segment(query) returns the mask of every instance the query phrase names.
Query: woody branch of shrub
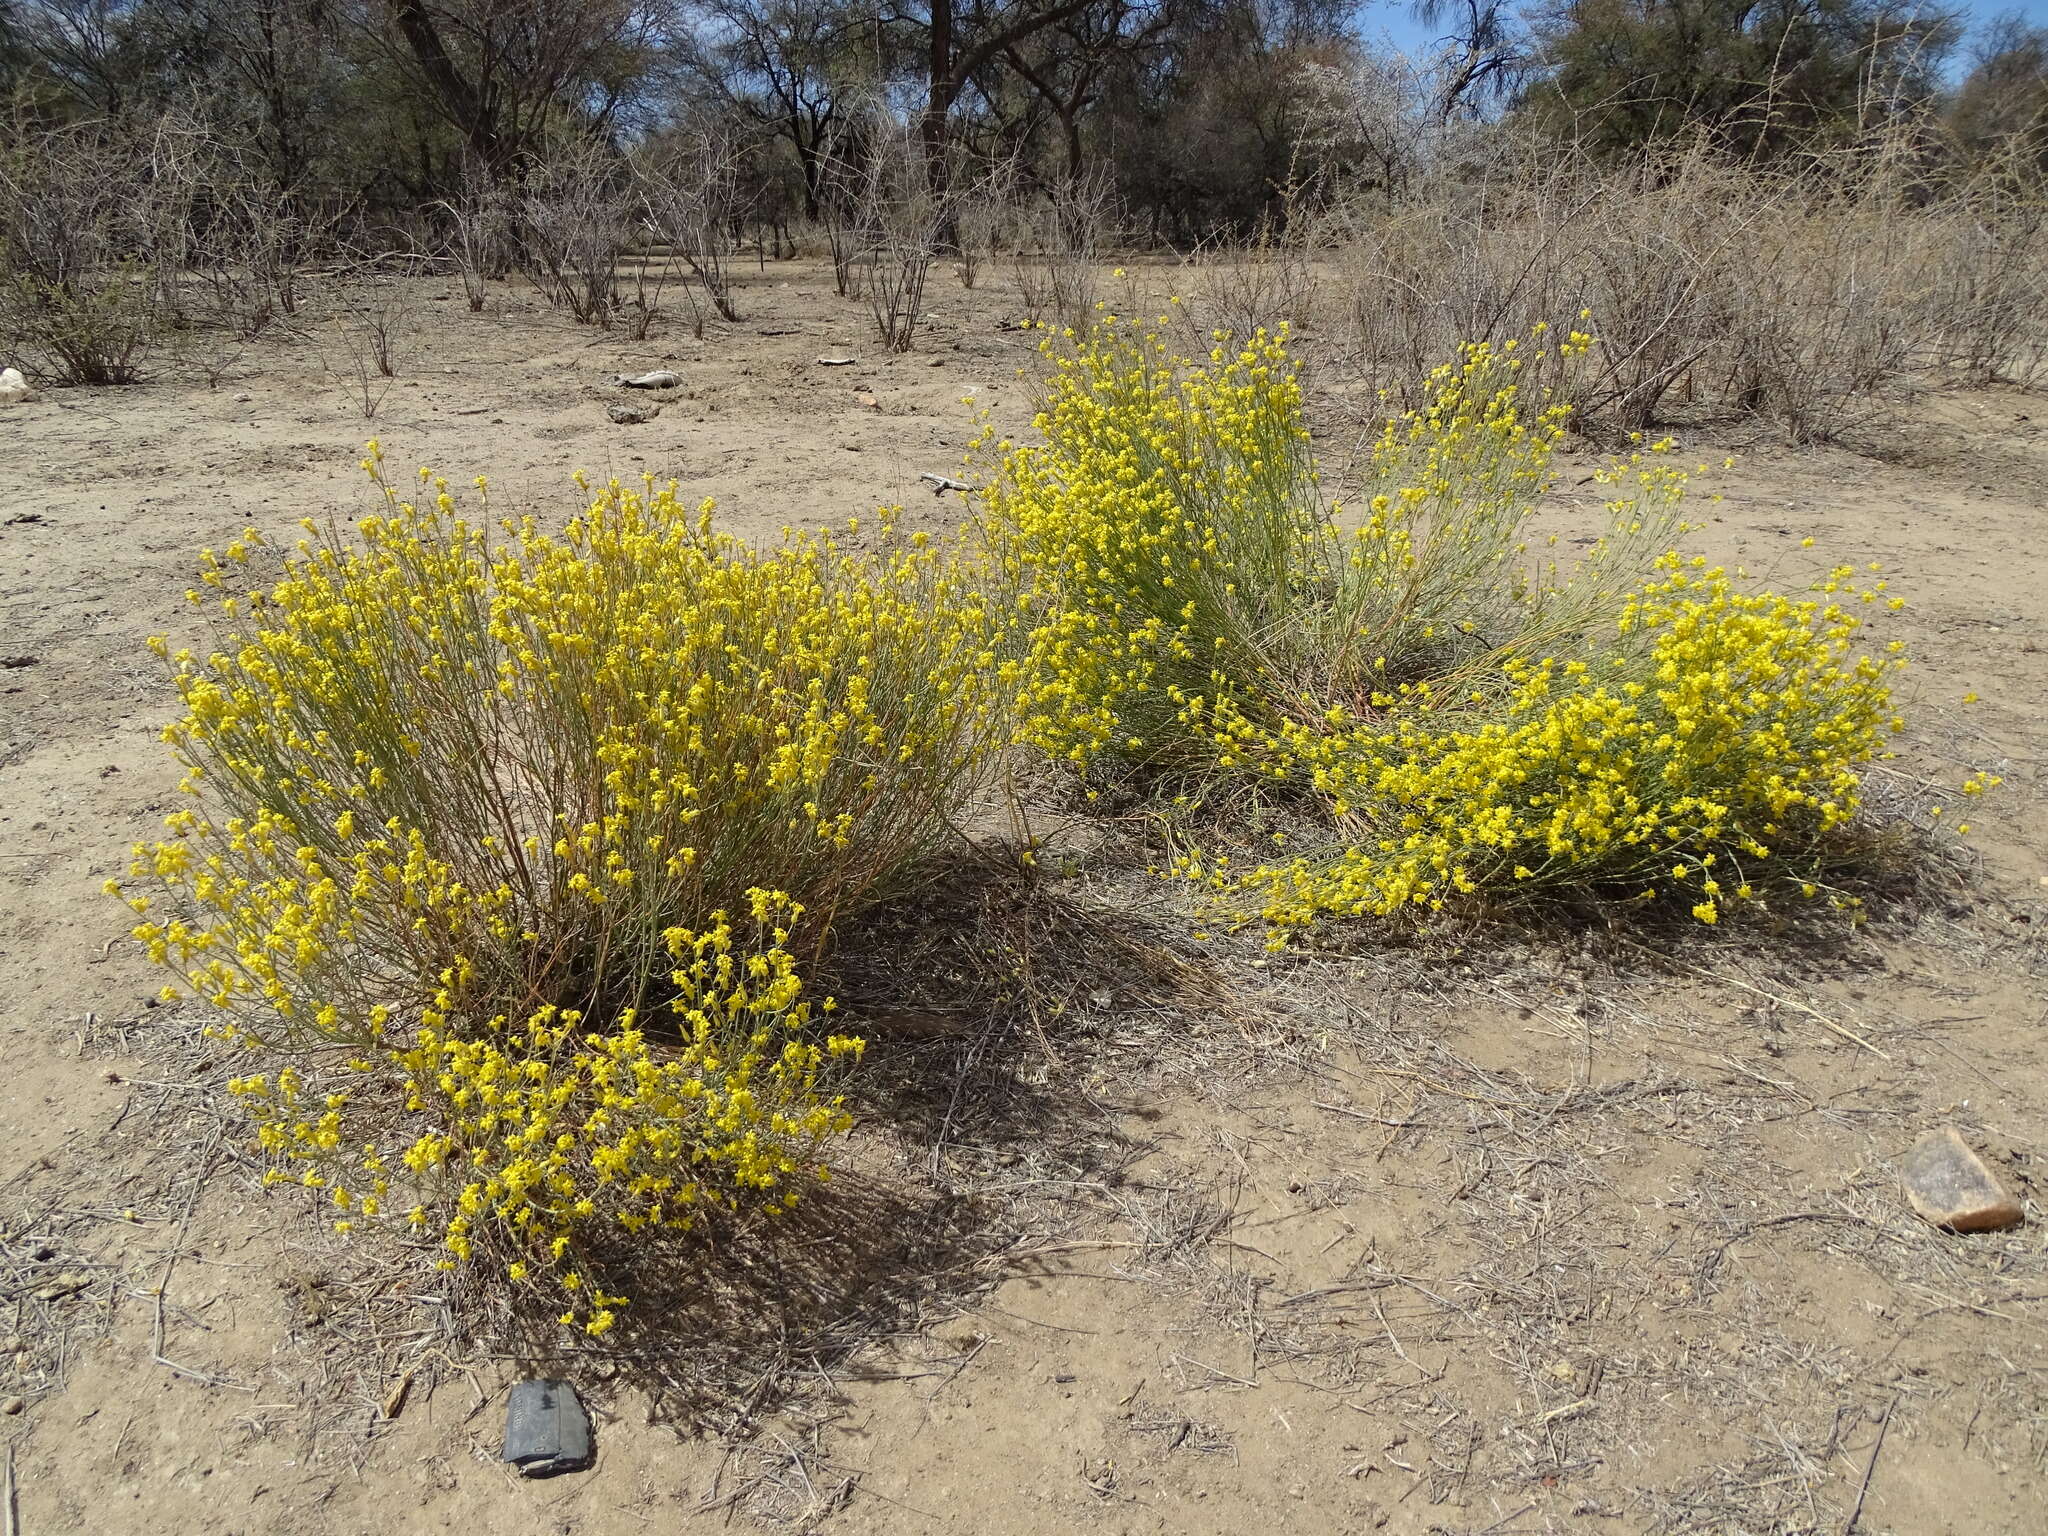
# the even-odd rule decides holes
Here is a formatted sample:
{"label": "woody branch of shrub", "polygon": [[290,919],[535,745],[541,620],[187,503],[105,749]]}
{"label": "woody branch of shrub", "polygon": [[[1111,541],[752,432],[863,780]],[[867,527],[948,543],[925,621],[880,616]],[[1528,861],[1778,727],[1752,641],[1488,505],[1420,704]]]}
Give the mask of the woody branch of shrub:
{"label": "woody branch of shrub", "polygon": [[825,1148],[851,1124],[832,1083],[863,1043],[823,1027],[833,1005],[805,999],[801,971],[834,921],[886,891],[950,835],[949,816],[1006,739],[992,619],[971,570],[922,536],[851,554],[824,537],[790,534],[758,551],[721,534],[668,487],[604,485],[560,535],[523,520],[493,528],[481,479],[473,515],[427,470],[409,499],[387,479],[374,445],[366,463],[383,505],[349,531],[308,529],[270,586],[247,585],[256,534],[204,556],[203,584],[189,595],[212,629],[204,652],[158,643],[186,709],[167,731],[192,798],[117,888],[140,917],[134,934],[251,1054],[237,1086],[277,1162],[269,1177],[323,1192],[341,1229],[386,1220],[440,1238],[448,1268],[466,1262],[566,1295],[563,1321],[601,1334],[623,1307],[588,1261],[594,1241],[689,1225],[708,1207],[782,1211],[825,1172]]}

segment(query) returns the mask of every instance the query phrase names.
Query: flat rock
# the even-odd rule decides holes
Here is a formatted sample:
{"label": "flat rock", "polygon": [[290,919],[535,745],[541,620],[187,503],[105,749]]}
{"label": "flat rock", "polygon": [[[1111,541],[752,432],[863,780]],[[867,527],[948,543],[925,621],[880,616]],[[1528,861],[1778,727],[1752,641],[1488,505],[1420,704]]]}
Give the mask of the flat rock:
{"label": "flat rock", "polygon": [[612,422],[622,425],[644,424],[659,413],[660,407],[652,405],[632,405],[614,402],[607,407],[607,414]]}
{"label": "flat rock", "polygon": [[594,1452],[590,1419],[573,1387],[559,1380],[524,1380],[514,1386],[509,1397],[503,1456],[527,1477],[542,1477],[583,1469],[591,1464]]}
{"label": "flat rock", "polygon": [[1902,1179],[1907,1197],[1917,1213],[1932,1224],[1958,1232],[1988,1231],[2016,1225],[2024,1217],[2020,1203],[1954,1128],[1946,1127],[1923,1135],[1903,1160]]}

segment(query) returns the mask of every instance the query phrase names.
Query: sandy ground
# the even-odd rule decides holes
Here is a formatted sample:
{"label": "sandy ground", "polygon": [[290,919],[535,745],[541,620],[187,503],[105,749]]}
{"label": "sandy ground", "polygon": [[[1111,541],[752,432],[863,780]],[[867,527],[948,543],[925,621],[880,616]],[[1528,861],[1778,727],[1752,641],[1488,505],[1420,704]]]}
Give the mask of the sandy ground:
{"label": "sandy ground", "polygon": [[[337,1532],[453,1529],[609,1533],[700,1524],[875,1532],[2032,1532],[2048,1529],[2048,1244],[2038,1205],[2048,1135],[2041,928],[2048,920],[2048,813],[2040,793],[2048,691],[2048,399],[1999,390],[1921,400],[1865,454],[1749,445],[1705,534],[1709,552],[1796,585],[1830,559],[1881,560],[1911,604],[1892,631],[1912,642],[1910,773],[1942,785],[1989,766],[2009,781],[1975,816],[1973,876],[1828,947],[1530,944],[1482,937],[1425,965],[1370,948],[1282,965],[1229,995],[1106,980],[1047,1035],[881,1044],[875,1072],[902,1096],[858,1131],[860,1174],[738,1298],[673,1314],[686,1362],[655,1373],[598,1352],[536,1362],[449,1335],[446,1302],[403,1255],[333,1238],[285,1199],[265,1197],[208,1092],[227,1071],[156,988],[99,885],[171,805],[175,777],[156,735],[174,702],[142,641],[178,627],[196,548],[366,503],[359,448],[373,431],[394,463],[490,475],[499,504],[558,517],[575,502],[567,473],[674,476],[744,533],[834,521],[892,501],[937,524],[950,514],[916,476],[957,472],[977,411],[1022,431],[1033,350],[998,279],[971,294],[935,279],[935,321],[910,355],[881,360],[862,310],[834,297],[828,269],[786,264],[747,279],[742,321],[703,340],[593,333],[508,296],[486,316],[427,288],[374,422],[341,352],[318,341],[253,345],[222,381],[45,394],[0,416],[0,1326],[0,1408],[21,1532]],[[1959,1125],[2031,1202],[2027,1226],[1962,1238],[1918,1223],[1898,1193],[1896,1161],[1924,1129]],[[586,1474],[523,1482],[496,1459],[507,1383],[539,1366],[574,1379],[600,1410],[600,1461]],[[662,365],[685,379],[646,425],[613,425],[611,375]],[[1337,367],[1315,375],[1315,421],[1342,444],[1363,418]],[[1099,856],[1063,880],[1080,903],[1152,901]],[[1592,498],[1569,471],[1554,522]]]}

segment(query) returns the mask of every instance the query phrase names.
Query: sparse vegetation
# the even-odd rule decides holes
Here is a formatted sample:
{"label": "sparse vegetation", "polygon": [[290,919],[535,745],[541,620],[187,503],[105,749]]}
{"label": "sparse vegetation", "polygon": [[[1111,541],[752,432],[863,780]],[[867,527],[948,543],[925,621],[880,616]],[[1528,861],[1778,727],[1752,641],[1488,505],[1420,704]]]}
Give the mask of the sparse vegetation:
{"label": "sparse vegetation", "polygon": [[[635,1521],[688,1512],[827,1530],[843,1508],[1005,1536],[1142,1502],[1233,1529],[1292,1506],[1317,1528],[1523,1529],[1583,1516],[1656,1529],[1862,1529],[1961,1474],[2018,1503],[2048,1436],[2048,1392],[2003,1331],[2042,1319],[2041,1244],[1924,1226],[1896,1196],[1893,1164],[1926,1121],[2019,1168],[2045,1130],[2030,1056],[2039,805],[1989,806],[1981,862],[1962,808],[2040,759],[2037,509],[2048,332],[2048,34],[1842,0],[1414,4],[1434,43],[1409,58],[1314,0],[998,0],[987,6],[439,0],[337,8],[238,0],[0,0],[0,360],[31,375],[0,403],[9,581],[0,881],[19,909],[0,951],[13,1098],[0,1264],[14,1310],[5,1389],[34,1530],[134,1507],[191,1525],[177,1501],[231,1488],[311,1531],[536,1507],[469,1474],[508,1374],[573,1380],[604,1427],[723,1440],[605,1491]],[[1042,1445],[1014,1514],[979,1466],[982,1404],[1048,1407],[1090,1443]],[[520,467],[516,488],[387,470],[374,442],[353,496],[313,489],[359,417],[420,461]],[[108,1338],[88,1411],[33,1423],[90,1331]],[[169,1416],[103,1413],[133,1360],[186,1381]],[[548,499],[549,462],[659,470]],[[1238,1446],[1299,1485],[1189,1473]],[[170,765],[131,754],[137,723],[169,714]],[[385,1478],[313,1485],[335,1447]]]}

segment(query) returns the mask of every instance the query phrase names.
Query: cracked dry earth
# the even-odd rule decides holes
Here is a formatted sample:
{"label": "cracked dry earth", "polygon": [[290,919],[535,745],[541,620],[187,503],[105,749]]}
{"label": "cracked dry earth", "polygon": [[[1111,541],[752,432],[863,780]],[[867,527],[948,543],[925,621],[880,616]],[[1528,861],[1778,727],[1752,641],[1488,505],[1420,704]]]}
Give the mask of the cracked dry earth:
{"label": "cracked dry earth", "polygon": [[[917,476],[956,473],[977,412],[1025,431],[1033,350],[1001,285],[941,292],[916,352],[884,361],[824,267],[788,263],[748,278],[741,322],[700,342],[585,332],[509,294],[486,316],[429,283],[373,423],[341,358],[316,340],[253,344],[224,382],[45,393],[0,415],[0,1326],[0,1420],[21,1532],[341,1533],[464,1529],[596,1533],[756,1525],[837,1533],[1698,1532],[2032,1533],[2048,1528],[2048,1228],[2039,1202],[2048,1149],[2042,926],[2048,923],[2048,717],[2048,400],[2009,389],[1920,399],[1870,454],[1750,446],[1708,514],[1707,552],[1797,586],[1828,559],[1881,560],[1903,594],[1913,732],[1885,792],[1921,809],[1980,766],[2008,781],[1976,814],[1970,877],[1819,948],[1475,938],[1415,956],[1363,946],[1268,966],[1236,956],[1228,987],[1105,974],[1053,1028],[881,1039],[871,1060],[897,1111],[864,1113],[850,1177],[730,1297],[678,1297],[665,1361],[464,1338],[419,1254],[335,1237],[288,1198],[267,1197],[215,1090],[232,1067],[156,989],[99,886],[172,804],[176,779],[156,735],[174,702],[142,641],[178,629],[196,548],[366,504],[359,445],[374,430],[393,461],[489,475],[501,505],[558,519],[574,502],[568,471],[675,476],[745,534],[838,520],[888,501],[934,527],[955,514]],[[2026,1225],[1963,1238],[1927,1228],[1900,1195],[1897,1163],[1923,1130],[1957,1125],[2028,1204]],[[574,1380],[598,1413],[599,1459],[590,1472],[524,1482],[496,1459],[508,1384],[539,1369]],[[1167,895],[1077,839],[1054,883],[1074,906],[1168,923]],[[684,381],[644,425],[611,422],[612,374],[664,366]],[[1312,373],[1311,416],[1335,443],[1357,432],[1362,398],[1333,363]],[[1548,522],[1579,528],[1591,495],[1570,472]]]}

